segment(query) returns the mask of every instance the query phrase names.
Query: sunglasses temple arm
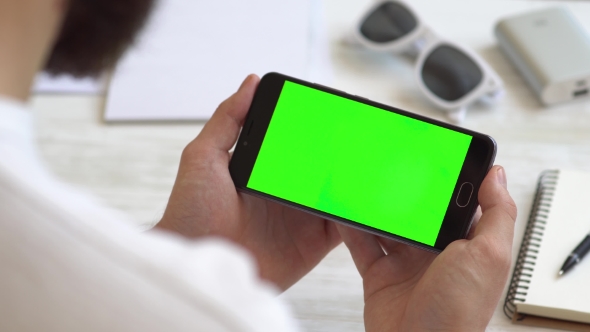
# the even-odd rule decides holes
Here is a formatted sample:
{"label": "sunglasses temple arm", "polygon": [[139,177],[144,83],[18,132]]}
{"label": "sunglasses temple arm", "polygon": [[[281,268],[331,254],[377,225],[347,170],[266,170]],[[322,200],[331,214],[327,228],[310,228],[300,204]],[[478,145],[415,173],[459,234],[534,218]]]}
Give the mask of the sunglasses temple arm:
{"label": "sunglasses temple arm", "polygon": [[463,123],[466,117],[467,109],[465,106],[458,109],[451,111],[450,110],[447,114],[447,118],[453,123],[459,125]]}
{"label": "sunglasses temple arm", "polygon": [[349,30],[345,32],[341,38],[341,40],[342,44],[347,46],[354,47],[362,47],[363,45],[359,41],[355,33],[355,29],[349,29]]}
{"label": "sunglasses temple arm", "polygon": [[503,99],[506,94],[505,90],[501,87],[484,95],[480,98],[480,102],[485,105],[490,106],[492,106],[496,104],[501,100]]}

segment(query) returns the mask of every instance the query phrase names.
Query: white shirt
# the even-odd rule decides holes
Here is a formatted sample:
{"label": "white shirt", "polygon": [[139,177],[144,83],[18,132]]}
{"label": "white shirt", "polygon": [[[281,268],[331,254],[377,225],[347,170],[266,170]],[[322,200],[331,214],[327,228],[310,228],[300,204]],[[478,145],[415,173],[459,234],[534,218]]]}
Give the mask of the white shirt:
{"label": "white shirt", "polygon": [[102,205],[91,197],[59,181],[45,169],[37,153],[30,112],[20,103],[0,98],[0,331],[140,331],[144,332],[157,331],[296,331],[296,326],[286,306],[276,296],[276,290],[258,279],[254,261],[240,249],[218,239],[191,241],[159,232],[139,233],[129,227],[123,215]]}

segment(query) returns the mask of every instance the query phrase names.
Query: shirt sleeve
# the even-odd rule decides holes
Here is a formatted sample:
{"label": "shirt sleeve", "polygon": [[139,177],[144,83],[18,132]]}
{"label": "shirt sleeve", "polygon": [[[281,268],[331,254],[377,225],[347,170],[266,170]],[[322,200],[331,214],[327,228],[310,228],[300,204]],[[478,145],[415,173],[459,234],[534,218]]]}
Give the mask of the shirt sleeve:
{"label": "shirt sleeve", "polygon": [[141,233],[130,227],[121,213],[104,206],[94,198],[57,180],[44,168],[37,155],[30,127],[32,121],[24,106],[0,100],[0,236],[0,295],[0,331],[44,330],[49,331],[255,331],[296,331],[297,327],[286,304],[279,299],[275,288],[259,279],[255,262],[245,251],[220,239],[192,241],[157,231]]}

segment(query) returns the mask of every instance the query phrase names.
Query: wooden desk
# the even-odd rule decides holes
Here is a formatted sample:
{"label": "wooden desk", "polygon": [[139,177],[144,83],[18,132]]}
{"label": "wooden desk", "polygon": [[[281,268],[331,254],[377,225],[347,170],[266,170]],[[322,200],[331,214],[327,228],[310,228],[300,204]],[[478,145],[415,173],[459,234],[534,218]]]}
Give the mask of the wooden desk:
{"label": "wooden desk", "polygon": [[[496,46],[492,32],[495,21],[504,15],[552,4],[546,1],[488,0],[411,0],[413,5],[427,23],[442,35],[474,48],[495,68],[506,83],[507,95],[504,101],[493,109],[475,105],[469,113],[464,127],[490,134],[497,140],[499,148],[497,163],[506,166],[510,190],[519,208],[519,215],[516,227],[514,255],[518,249],[532,200],[538,175],[542,170],[550,168],[569,168],[590,171],[590,102],[580,102],[546,109],[542,107]],[[38,96],[32,102],[37,116],[40,147],[49,167],[64,179],[87,189],[108,203],[129,213],[141,225],[147,227],[158,221],[164,210],[175,176],[181,151],[201,130],[203,124],[169,125],[106,125],[101,122],[102,97]],[[422,98],[415,84],[412,61],[406,58],[351,49],[339,42],[370,0],[325,0],[334,71],[333,87],[435,118],[444,118]],[[341,246],[334,251],[315,270],[282,296],[291,304],[305,331],[363,331],[362,317],[363,303],[361,281],[345,247]],[[488,331],[543,331],[547,330],[512,326],[502,312],[500,303],[489,326]],[[575,14],[590,32],[590,3],[561,1],[574,9]]]}

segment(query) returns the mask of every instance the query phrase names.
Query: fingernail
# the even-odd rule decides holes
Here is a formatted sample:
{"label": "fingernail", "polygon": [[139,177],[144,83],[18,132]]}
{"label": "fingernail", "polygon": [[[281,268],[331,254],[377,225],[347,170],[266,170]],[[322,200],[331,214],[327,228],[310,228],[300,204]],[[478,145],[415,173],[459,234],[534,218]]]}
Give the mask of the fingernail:
{"label": "fingernail", "polygon": [[248,83],[252,80],[253,76],[252,74],[251,74],[246,77],[246,78],[242,83],[240,87],[240,89],[241,89],[248,85]]}
{"label": "fingernail", "polygon": [[504,168],[503,167],[499,167],[497,171],[497,181],[505,188],[507,188],[507,179]]}

